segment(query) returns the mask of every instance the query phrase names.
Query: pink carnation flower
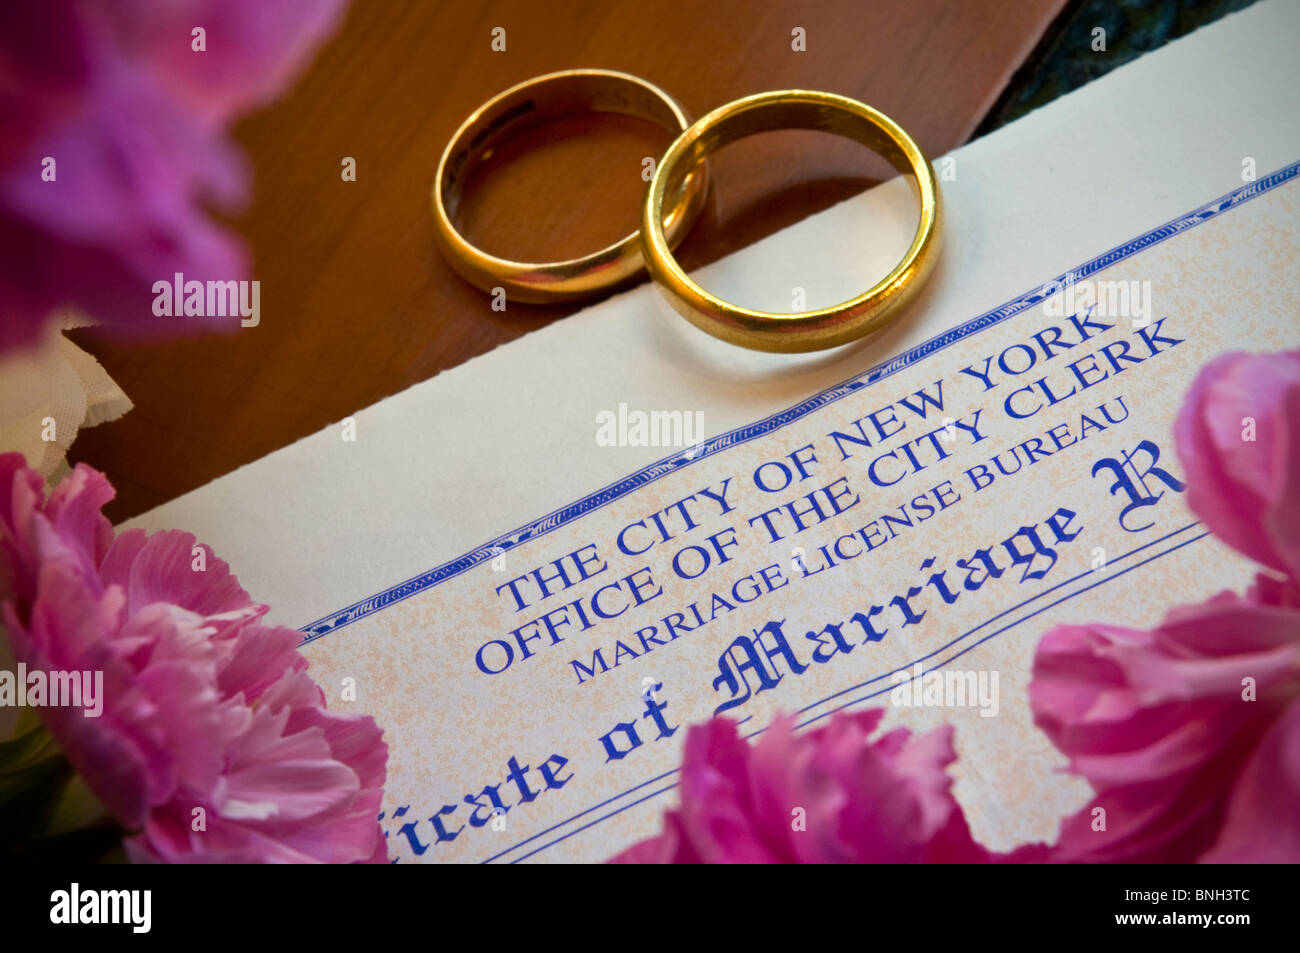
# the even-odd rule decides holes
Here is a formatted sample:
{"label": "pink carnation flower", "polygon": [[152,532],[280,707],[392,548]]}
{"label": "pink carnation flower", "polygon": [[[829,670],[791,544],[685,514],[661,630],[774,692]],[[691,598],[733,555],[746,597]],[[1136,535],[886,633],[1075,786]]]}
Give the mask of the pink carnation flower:
{"label": "pink carnation flower", "polygon": [[1174,428],[1180,456],[1185,469],[1188,505],[1216,536],[1258,563],[1300,581],[1300,350],[1263,355],[1225,354],[1206,365],[1194,383]]}
{"label": "pink carnation flower", "polygon": [[[290,4],[256,0],[11,0],[0,5],[0,296],[7,314],[0,326],[0,352],[36,341],[51,310],[71,304],[105,323],[133,327],[184,329],[194,324],[234,326],[238,318],[178,320],[153,316],[153,284],[182,272],[187,280],[240,280],[247,277],[246,253],[237,236],[208,219],[204,202],[233,212],[246,198],[248,176],[242,156],[226,137],[226,128],[239,113],[264,103],[280,92],[339,21],[343,0],[296,0]],[[194,28],[205,30],[203,52],[192,49]]]}
{"label": "pink carnation flower", "polygon": [[793,717],[778,718],[752,746],[738,736],[736,723],[722,717],[688,730],[680,779],[681,808],[665,813],[663,834],[629,848],[612,861],[624,863],[717,863],[986,862],[994,858],[972,839],[964,815],[951,794],[946,768],[954,759],[951,725],[918,737],[901,728],[870,740],[885,712],[877,708],[854,714],[835,714],[824,727],[796,735]]}
{"label": "pink carnation flower", "polygon": [[108,810],[131,833],[125,847],[133,861],[383,862],[386,852],[378,820],[388,752],[373,718],[327,711],[322,691],[307,675],[307,662],[298,652],[299,632],[260,623],[267,607],[253,603],[223,562],[203,546],[206,569],[194,569],[196,540],[190,533],[129,531],[116,536],[100,510],[114,492],[102,474],[81,465],[44,500],[42,478],[14,454],[0,456],[0,614],[16,659],[34,671],[102,671],[104,700],[101,717],[86,717],[80,708],[41,707],[38,712],[69,760]]}
{"label": "pink carnation flower", "polygon": [[1225,592],[1198,606],[1173,610],[1158,629],[1148,632],[1098,625],[1060,627],[1045,636],[1038,650],[1030,692],[1037,722],[1096,790],[1092,804],[1064,822],[1054,858],[1064,861],[1219,862],[1300,862],[1300,352],[1266,355],[1226,354],[1205,367],[1191,390],[1175,428],[1190,506],[1214,534],[1279,575],[1261,574],[1244,597]]}

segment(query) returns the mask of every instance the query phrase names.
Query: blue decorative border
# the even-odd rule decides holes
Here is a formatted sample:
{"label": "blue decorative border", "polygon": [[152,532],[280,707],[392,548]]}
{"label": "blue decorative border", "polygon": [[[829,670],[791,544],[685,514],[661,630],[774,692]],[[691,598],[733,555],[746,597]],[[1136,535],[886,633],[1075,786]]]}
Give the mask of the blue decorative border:
{"label": "blue decorative border", "polygon": [[1300,162],[1296,162],[1089,260],[1081,266],[959,326],[942,333],[897,356],[777,414],[715,437],[701,446],[679,451],[621,480],[453,560],[302,627],[303,645],[435,586],[528,541],[533,540],[632,493],[662,477],[729,448],[762,437],[920,361],[969,336],[1001,322],[1042,302],[1068,281],[1078,281],[1213,218],[1300,175]]}

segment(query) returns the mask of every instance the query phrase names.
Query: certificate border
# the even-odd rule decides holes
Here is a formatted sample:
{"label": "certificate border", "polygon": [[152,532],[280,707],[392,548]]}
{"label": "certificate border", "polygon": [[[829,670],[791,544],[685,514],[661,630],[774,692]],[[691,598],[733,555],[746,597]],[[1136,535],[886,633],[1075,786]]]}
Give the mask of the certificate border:
{"label": "certificate border", "polygon": [[530,542],[630,494],[659,479],[731,447],[765,436],[922,360],[967,337],[1010,318],[1044,301],[1068,282],[1081,280],[1226,212],[1295,178],[1300,172],[1300,161],[1286,166],[1110,250],[1009,301],[795,405],[759,421],[726,432],[692,448],[675,453],[589,495],[452,560],[301,627],[302,646],[436,586],[525,543]]}
{"label": "certificate border", "polygon": [[[959,341],[1034,307],[1071,282],[1081,280],[1226,212],[1297,177],[1300,173],[1300,160],[1222,196],[1106,252],[1040,286],[774,415],[724,433],[690,449],[679,451],[589,495],[437,567],[304,626],[303,645],[422,592],[607,505],[667,475],[731,447],[762,437],[917,363]],[[572,823],[680,773],[678,768],[643,781],[552,825],[479,862],[519,863],[678,786],[675,779],[574,828]],[[1161,551],[1059,597],[957,649],[925,671],[933,671],[1045,611],[1207,537],[1207,531],[1171,543]],[[799,729],[888,691],[890,687],[869,689],[865,694],[855,694],[894,673],[885,672],[798,709],[795,715],[804,716],[847,694],[855,697],[798,721]],[[998,620],[1098,571],[1089,569],[993,615],[946,644],[894,671],[906,670],[946,652]],[[1183,535],[1199,524],[1191,523],[1113,559],[1112,564]],[[523,853],[518,851],[549,835],[555,836]],[[760,729],[744,736],[750,738],[766,729]]]}

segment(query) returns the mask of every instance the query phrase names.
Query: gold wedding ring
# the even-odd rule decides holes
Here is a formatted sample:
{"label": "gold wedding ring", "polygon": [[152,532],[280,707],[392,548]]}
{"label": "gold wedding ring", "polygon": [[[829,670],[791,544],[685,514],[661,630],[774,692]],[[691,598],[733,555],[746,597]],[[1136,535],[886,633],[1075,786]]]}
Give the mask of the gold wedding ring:
{"label": "gold wedding ring", "polygon": [[[913,139],[889,117],[851,98],[818,91],[786,90],[750,95],[718,108],[698,120],[678,137],[657,164],[642,212],[641,237],[646,267],[674,309],[702,330],[725,341],[756,350],[789,353],[813,351],[840,345],[883,328],[918,291],[936,259],[942,218],[940,193],[933,169]],[[792,314],[761,312],[733,305],[713,295],[690,279],[672,255],[674,243],[662,224],[663,210],[675,207],[684,177],[689,177],[709,155],[728,143],[761,132],[786,128],[824,130],[856,140],[884,156],[900,172],[908,175],[920,202],[920,221],[911,245],[896,267],[863,294],[832,307]]]}
{"label": "gold wedding ring", "polygon": [[[499,144],[519,130],[562,116],[589,111],[616,113],[649,120],[677,135],[689,125],[689,118],[671,97],[653,84],[627,73],[598,69],[578,69],[546,74],[507,89],[484,104],[464,121],[443,152],[431,192],[437,242],[452,265],[467,281],[487,291],[503,287],[508,298],[534,304],[575,299],[617,285],[637,273],[643,266],[641,242],[636,231],[614,244],[582,258],[546,263],[517,262],[488,254],[466,241],[453,224],[463,185],[476,160],[487,159]],[[672,248],[683,238],[704,205],[708,170],[698,162],[683,176],[677,176],[671,189],[661,190],[659,207],[665,210],[658,234],[665,247]]]}

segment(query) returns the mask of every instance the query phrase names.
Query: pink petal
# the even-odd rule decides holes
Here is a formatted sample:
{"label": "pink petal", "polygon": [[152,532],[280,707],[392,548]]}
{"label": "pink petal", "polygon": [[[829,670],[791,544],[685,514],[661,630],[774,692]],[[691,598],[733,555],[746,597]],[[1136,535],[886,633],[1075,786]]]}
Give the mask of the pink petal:
{"label": "pink petal", "polygon": [[1295,863],[1300,856],[1300,700],[1292,703],[1264,736],[1236,781],[1229,796],[1227,813],[1214,846],[1199,859],[1209,863]]}
{"label": "pink petal", "polygon": [[[1300,577],[1300,351],[1264,355],[1224,354],[1207,364],[1197,378],[1175,423],[1175,434],[1186,477],[1188,505],[1216,536],[1263,565]],[[1255,440],[1244,440],[1249,422],[1254,422]]]}

